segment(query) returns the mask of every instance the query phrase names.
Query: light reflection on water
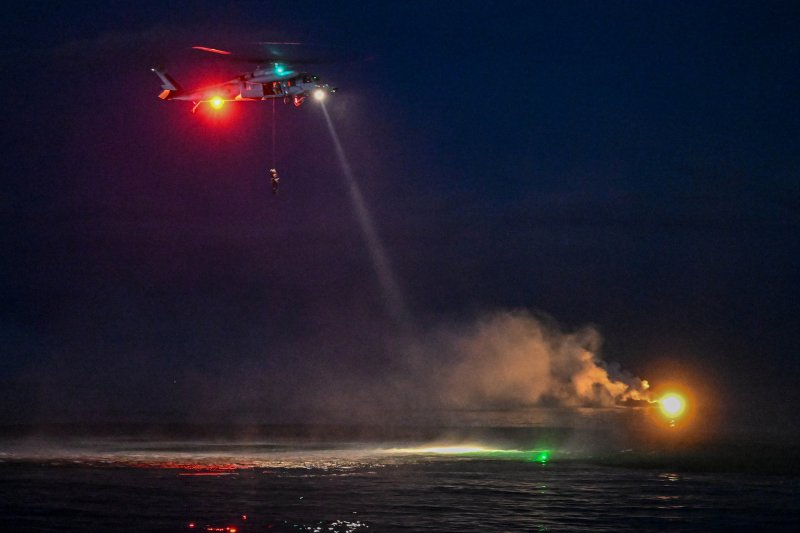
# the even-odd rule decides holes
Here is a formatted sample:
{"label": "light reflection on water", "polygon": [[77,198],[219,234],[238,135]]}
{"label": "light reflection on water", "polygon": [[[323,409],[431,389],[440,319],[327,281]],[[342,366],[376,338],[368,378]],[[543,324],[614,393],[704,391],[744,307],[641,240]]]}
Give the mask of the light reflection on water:
{"label": "light reflection on water", "polygon": [[[155,443],[150,445],[116,440],[102,443],[77,442],[57,447],[45,442],[33,445],[29,442],[8,446],[0,454],[0,462],[35,463],[53,466],[75,465],[182,470],[181,475],[220,475],[235,474],[245,470],[256,469],[276,471],[283,470],[302,470],[333,471],[345,475],[348,471],[427,461],[442,457],[546,462],[550,457],[550,449],[503,449],[476,444],[404,446],[381,447],[358,445],[343,445],[326,449],[298,447],[267,443],[235,444],[227,445],[216,443],[204,446],[194,443],[188,446],[182,443]],[[563,452],[566,457],[571,452]]]}
{"label": "light reflection on water", "polygon": [[103,442],[75,442],[56,448],[45,443],[4,445],[0,459],[0,496],[3,524],[14,524],[22,531],[188,531],[191,522],[197,531],[235,527],[238,533],[250,531],[477,531],[595,530],[600,531],[671,529],[717,530],[721,528],[789,530],[800,514],[798,478],[770,476],[690,473],[674,470],[609,466],[556,449],[547,465],[530,461],[530,450],[501,449],[469,443],[409,446],[401,444],[378,446],[337,445],[328,447],[267,443],[230,444],[210,443],[131,442],[118,440]]}

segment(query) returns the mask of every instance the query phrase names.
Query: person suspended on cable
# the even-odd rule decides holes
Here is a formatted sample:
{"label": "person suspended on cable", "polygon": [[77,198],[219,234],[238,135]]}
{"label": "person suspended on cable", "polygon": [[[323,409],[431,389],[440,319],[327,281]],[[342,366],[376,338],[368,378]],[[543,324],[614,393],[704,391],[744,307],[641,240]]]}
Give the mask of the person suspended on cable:
{"label": "person suspended on cable", "polygon": [[270,168],[269,171],[272,189],[272,194],[274,195],[278,193],[279,183],[278,171],[274,168]]}

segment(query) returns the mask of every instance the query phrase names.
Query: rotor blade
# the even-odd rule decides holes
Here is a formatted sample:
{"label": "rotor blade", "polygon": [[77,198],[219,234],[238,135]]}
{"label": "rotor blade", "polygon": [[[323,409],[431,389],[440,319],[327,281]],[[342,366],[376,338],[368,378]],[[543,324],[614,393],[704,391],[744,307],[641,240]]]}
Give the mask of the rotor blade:
{"label": "rotor blade", "polygon": [[[333,61],[328,57],[296,57],[273,50],[266,50],[247,55],[243,54],[235,53],[225,50],[203,46],[191,46],[192,49],[217,55],[226,60],[256,64],[278,63],[286,65],[294,65],[317,64],[330,63]],[[294,45],[303,45],[306,43],[275,43],[259,42],[260,45],[279,45],[283,44]]]}
{"label": "rotor blade", "polygon": [[305,45],[308,43],[298,42],[284,42],[262,41],[257,41],[253,44],[266,45]]}
{"label": "rotor blade", "polygon": [[232,55],[232,53],[228,51],[212,48],[201,46],[192,46],[192,49],[198,50],[221,55]]}

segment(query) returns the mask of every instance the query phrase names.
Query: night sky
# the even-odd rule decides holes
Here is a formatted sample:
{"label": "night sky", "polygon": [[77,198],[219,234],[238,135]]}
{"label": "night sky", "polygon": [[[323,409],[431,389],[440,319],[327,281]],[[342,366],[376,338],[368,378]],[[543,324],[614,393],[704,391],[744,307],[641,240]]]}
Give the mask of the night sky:
{"label": "night sky", "polygon": [[[159,101],[160,83],[149,67],[162,64],[184,87],[225,80],[247,69],[190,51],[192,45],[232,48],[258,41],[290,40],[323,45],[341,60],[311,68],[339,90],[326,104],[384,245],[417,336],[503,310],[546,313],[567,331],[593,324],[603,336],[602,357],[654,383],[678,380],[700,389],[728,428],[800,431],[800,278],[800,6],[795,2],[280,2],[102,2],[92,6],[22,2],[4,12],[1,35],[3,94],[0,296],[0,421],[8,423],[66,421],[307,420],[315,406],[369,404],[381,377],[402,367],[405,354],[391,344],[405,334],[388,310],[319,104],[276,107],[276,161],[271,152],[272,103],[228,104],[221,113],[190,113],[191,103]],[[281,194],[272,198],[266,172],[274,163],[282,175]]]}

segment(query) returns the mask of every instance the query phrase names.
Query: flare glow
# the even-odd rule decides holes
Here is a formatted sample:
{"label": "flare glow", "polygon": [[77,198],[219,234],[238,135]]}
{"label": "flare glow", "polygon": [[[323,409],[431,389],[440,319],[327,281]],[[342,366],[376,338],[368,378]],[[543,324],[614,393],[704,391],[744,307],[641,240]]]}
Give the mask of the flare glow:
{"label": "flare glow", "polygon": [[684,397],[676,393],[668,393],[660,397],[658,401],[660,410],[667,418],[674,419],[679,418],[685,412],[686,404]]}

